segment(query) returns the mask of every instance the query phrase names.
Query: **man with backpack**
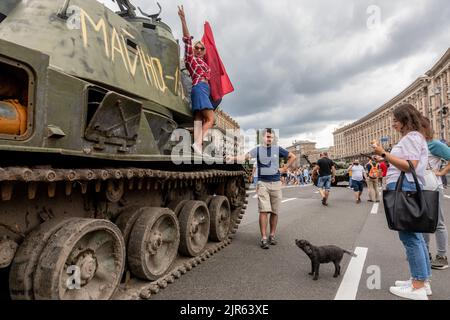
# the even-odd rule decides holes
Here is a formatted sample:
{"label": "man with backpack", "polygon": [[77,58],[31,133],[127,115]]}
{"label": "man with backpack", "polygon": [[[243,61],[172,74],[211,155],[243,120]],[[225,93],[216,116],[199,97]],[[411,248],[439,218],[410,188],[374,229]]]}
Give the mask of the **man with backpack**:
{"label": "man with backpack", "polygon": [[378,187],[379,183],[379,179],[382,178],[382,173],[378,160],[378,158],[374,156],[366,165],[366,169],[368,173],[368,178],[366,181],[368,186],[369,194],[369,202],[380,202],[379,197],[379,192]]}

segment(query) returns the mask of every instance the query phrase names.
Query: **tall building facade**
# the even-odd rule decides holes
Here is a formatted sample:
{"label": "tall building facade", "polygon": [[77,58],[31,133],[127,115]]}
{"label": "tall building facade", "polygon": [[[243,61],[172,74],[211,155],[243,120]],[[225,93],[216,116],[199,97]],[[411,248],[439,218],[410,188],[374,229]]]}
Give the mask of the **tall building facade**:
{"label": "tall building facade", "polygon": [[374,140],[380,141],[387,149],[399,142],[400,136],[392,127],[393,110],[398,106],[405,103],[409,103],[416,107],[422,114],[430,119],[437,139],[443,139],[449,142],[450,134],[450,118],[448,108],[449,108],[450,90],[449,86],[450,80],[450,48],[439,61],[423,76],[419,78],[403,91],[395,97],[376,110],[361,119],[334,132],[334,148],[333,152],[336,159],[351,160],[356,157],[360,157],[361,153],[369,154],[374,150],[370,146],[370,142]]}
{"label": "tall building facade", "polygon": [[225,131],[225,130],[230,129],[235,130],[239,130],[240,128],[239,124],[232,118],[226,113],[222,110],[219,109],[215,111],[215,126]]}
{"label": "tall building facade", "polygon": [[217,135],[216,139],[223,140],[224,154],[231,155],[238,155],[242,146],[242,137],[240,133],[240,125],[235,120],[222,110],[219,109],[215,111],[215,124],[214,128],[219,130],[218,132],[216,129],[215,134]]}
{"label": "tall building facade", "polygon": [[297,157],[296,162],[293,166],[298,167],[303,166],[307,164],[307,161],[302,156],[307,155],[309,159],[315,152],[316,150],[316,144],[315,142],[307,141],[294,141],[294,143],[290,146],[286,148],[286,150],[292,153]]}
{"label": "tall building facade", "polygon": [[295,141],[292,145],[285,149],[297,156],[296,164],[295,162],[294,167],[302,167],[308,164],[306,160],[303,156],[307,155],[309,162],[317,162],[320,158],[320,154],[323,152],[327,152],[330,159],[335,159],[335,147],[316,149],[316,142],[306,141]]}

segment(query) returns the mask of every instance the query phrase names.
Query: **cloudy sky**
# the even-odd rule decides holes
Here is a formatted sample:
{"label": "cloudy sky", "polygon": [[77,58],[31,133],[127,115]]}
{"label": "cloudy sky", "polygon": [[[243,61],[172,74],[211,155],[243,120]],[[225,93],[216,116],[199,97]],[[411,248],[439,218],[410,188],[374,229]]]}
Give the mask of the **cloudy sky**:
{"label": "cloudy sky", "polygon": [[[191,33],[197,38],[202,37],[204,20],[208,20],[212,26],[220,53],[235,88],[235,92],[225,97],[221,107],[240,123],[244,129],[268,127],[279,128],[285,146],[296,140],[307,139],[318,142],[318,147],[327,147],[333,144],[332,132],[339,127],[361,118],[392,98],[429,69],[445,52],[450,46],[450,6],[447,0],[270,0],[188,0],[159,0],[163,7],[162,20],[171,26],[176,38],[181,38],[181,29],[177,13],[177,5],[184,5]],[[137,6],[150,13],[157,11],[156,1],[132,0]],[[113,0],[98,0],[114,8]]]}

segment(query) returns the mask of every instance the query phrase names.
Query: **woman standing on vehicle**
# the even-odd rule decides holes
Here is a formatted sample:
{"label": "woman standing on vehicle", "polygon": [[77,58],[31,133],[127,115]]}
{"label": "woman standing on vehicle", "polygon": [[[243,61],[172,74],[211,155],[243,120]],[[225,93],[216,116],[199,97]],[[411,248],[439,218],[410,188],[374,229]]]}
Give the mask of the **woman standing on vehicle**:
{"label": "woman standing on vehicle", "polygon": [[205,62],[204,57],[206,53],[206,46],[200,41],[196,41],[192,46],[192,38],[188,29],[183,5],[177,9],[179,9],[178,13],[181,20],[183,32],[183,41],[185,44],[185,61],[186,67],[190,74],[192,79],[192,89],[191,93],[192,109],[194,116],[194,122],[198,121],[202,123],[202,129],[201,133],[197,132],[199,130],[194,130],[194,143],[192,146],[193,150],[198,154],[202,154],[202,149],[203,139],[214,125],[214,108],[210,100],[210,90],[209,81],[211,77],[211,70],[207,63]]}

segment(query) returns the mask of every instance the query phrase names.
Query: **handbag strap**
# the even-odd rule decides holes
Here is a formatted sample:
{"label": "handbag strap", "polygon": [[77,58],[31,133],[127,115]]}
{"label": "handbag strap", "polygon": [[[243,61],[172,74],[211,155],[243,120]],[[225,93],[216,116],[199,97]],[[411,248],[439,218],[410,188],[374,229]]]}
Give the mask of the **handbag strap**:
{"label": "handbag strap", "polygon": [[[422,190],[420,188],[420,184],[419,184],[415,169],[411,161],[409,160],[407,160],[408,163],[410,168],[410,172],[412,175],[416,186],[416,190],[418,191]],[[396,185],[396,189],[394,189],[398,192],[400,192],[402,191],[403,183],[406,175],[406,171],[402,171],[400,176],[398,180]]]}
{"label": "handbag strap", "polygon": [[416,190],[418,191],[422,190],[420,188],[420,184],[419,184],[415,169],[411,161],[409,160],[407,160],[408,164],[409,164],[411,173],[413,176],[416,187]]}
{"label": "handbag strap", "polygon": [[397,179],[396,189],[395,187],[396,192],[401,192],[402,190],[403,182],[405,177],[405,173],[406,172],[402,171],[398,180]]}

